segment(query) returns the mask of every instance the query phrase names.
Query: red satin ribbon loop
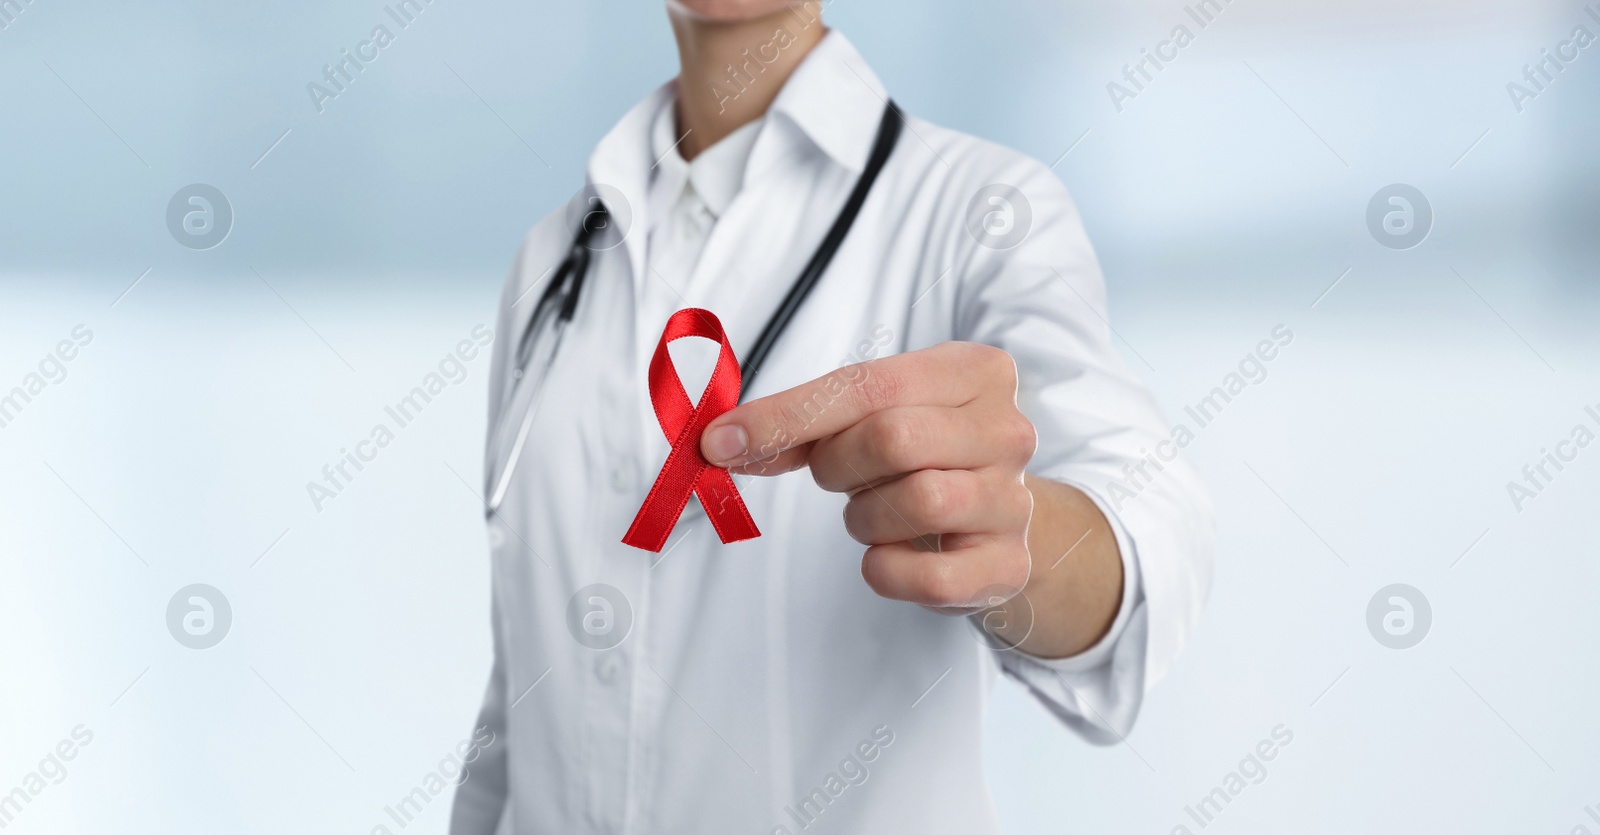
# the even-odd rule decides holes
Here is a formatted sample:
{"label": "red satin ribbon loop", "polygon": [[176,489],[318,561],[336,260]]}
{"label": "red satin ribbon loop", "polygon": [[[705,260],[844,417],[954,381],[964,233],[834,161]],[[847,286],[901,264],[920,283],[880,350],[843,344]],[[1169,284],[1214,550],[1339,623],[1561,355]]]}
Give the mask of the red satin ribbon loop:
{"label": "red satin ribbon loop", "polygon": [[[700,452],[701,435],[711,421],[737,405],[741,388],[740,368],[719,319],[709,311],[688,307],[671,315],[649,366],[649,392],[658,421],[672,448],[655,482],[622,541],[628,545],[659,554],[686,506],[691,493],[696,495],[723,543],[742,541],[761,536],[728,471],[710,464]],[[669,342],[686,337],[700,337],[719,342],[720,349],[715,368],[698,404],[692,404],[667,350]]]}

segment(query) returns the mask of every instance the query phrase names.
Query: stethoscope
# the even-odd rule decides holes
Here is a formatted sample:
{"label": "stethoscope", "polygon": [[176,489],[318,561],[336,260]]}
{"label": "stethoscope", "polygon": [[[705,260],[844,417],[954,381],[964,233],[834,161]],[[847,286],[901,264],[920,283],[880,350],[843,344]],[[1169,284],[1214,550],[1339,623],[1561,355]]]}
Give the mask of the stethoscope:
{"label": "stethoscope", "polygon": [[[518,428],[486,502],[487,514],[493,516],[503,501],[537,413],[544,386],[556,358],[565,329],[574,317],[591,259],[593,238],[610,227],[610,213],[597,199],[597,209],[584,214],[569,252],[554,272],[540,298],[517,346],[512,386],[502,406],[506,416],[521,394],[527,397]],[[777,340],[831,262],[853,224],[871,188],[893,150],[902,126],[902,118],[890,100],[882,115],[870,157],[838,217],[758,337],[741,366],[743,392],[747,392]],[[537,354],[543,369],[529,391],[522,391]],[[508,426],[503,418],[490,438],[495,450],[504,449],[501,434]]]}

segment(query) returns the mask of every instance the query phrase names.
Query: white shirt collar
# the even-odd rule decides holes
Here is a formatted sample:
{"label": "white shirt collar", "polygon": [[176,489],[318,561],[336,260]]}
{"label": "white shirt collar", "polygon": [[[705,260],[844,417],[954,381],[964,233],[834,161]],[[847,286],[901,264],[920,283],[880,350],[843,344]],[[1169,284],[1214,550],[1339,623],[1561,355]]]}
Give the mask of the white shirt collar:
{"label": "white shirt collar", "polygon": [[683,136],[676,134],[675,106],[669,101],[658,111],[652,131],[652,154],[657,160],[650,189],[652,214],[658,217],[681,195],[686,185],[690,186],[714,216],[719,217],[725,212],[741,188],[745,179],[747,161],[765,122],[765,117],[750,121],[699,154],[692,161],[685,162],[680,151]]}

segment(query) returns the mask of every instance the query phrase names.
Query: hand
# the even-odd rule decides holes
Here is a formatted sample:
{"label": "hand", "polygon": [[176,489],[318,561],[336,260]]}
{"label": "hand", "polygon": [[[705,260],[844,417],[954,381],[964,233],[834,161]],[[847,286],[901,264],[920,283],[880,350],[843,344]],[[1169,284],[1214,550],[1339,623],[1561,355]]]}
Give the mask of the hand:
{"label": "hand", "polygon": [[867,548],[861,565],[864,579],[877,594],[952,614],[963,614],[993,606],[1023,588],[1030,575],[1028,531],[1034,500],[1022,477],[1037,445],[1034,426],[1016,407],[1017,371],[1006,351],[979,344],[948,342],[930,348],[844,367],[809,383],[738,406],[710,423],[702,438],[702,453],[714,464],[752,475],[776,475],[807,466],[821,488],[851,496],[843,514],[846,531]]}

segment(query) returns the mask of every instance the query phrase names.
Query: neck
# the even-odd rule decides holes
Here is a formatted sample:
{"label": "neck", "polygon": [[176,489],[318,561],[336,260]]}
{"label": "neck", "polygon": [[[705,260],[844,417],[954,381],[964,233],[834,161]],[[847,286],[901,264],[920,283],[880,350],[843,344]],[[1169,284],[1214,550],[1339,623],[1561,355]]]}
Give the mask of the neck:
{"label": "neck", "polygon": [[680,55],[679,95],[676,112],[680,136],[686,134],[677,149],[687,161],[740,127],[763,115],[791,74],[826,32],[815,3],[807,3],[769,15],[735,22],[721,22],[693,15],[675,4],[669,4],[670,16]]}

